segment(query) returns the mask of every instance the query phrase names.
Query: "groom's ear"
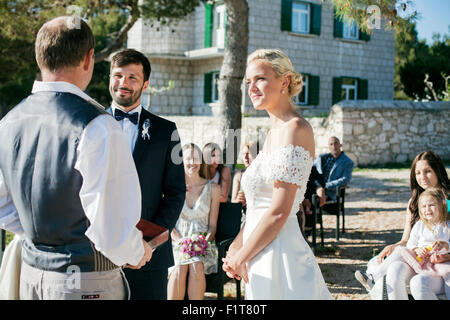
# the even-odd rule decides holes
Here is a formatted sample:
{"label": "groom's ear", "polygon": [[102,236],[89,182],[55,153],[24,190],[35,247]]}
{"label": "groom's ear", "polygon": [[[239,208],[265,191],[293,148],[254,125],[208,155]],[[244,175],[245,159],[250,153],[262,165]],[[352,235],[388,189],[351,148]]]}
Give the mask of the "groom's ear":
{"label": "groom's ear", "polygon": [[149,84],[149,80],[148,80],[144,82],[142,89],[143,92],[146,91],[147,87],[148,89]]}
{"label": "groom's ear", "polygon": [[88,71],[92,63],[93,65],[95,62],[94,48],[93,48],[89,50],[85,56],[83,62],[83,69],[84,71]]}

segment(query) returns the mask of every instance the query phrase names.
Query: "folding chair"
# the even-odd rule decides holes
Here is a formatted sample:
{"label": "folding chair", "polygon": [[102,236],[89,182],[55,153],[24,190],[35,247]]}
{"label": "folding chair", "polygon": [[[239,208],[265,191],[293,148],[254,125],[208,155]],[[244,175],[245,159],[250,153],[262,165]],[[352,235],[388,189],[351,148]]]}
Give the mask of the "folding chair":
{"label": "folding chair", "polygon": [[[336,187],[336,201],[327,201],[325,205],[322,207],[319,206],[319,198],[315,193],[312,197],[312,208],[315,219],[320,224],[321,244],[323,247],[324,243],[323,226],[323,222],[322,215],[327,214],[336,216],[336,240],[339,240],[340,232],[340,216],[342,216],[342,233],[345,233],[345,194],[346,186]],[[313,242],[315,246],[315,237],[314,237],[316,229],[315,223],[314,222],[313,233]]]}
{"label": "folding chair", "polygon": [[[222,269],[223,264],[222,260],[226,255],[226,253],[230,245],[239,232],[241,227],[242,205],[241,203],[235,203],[228,202],[220,204],[215,239],[218,250],[218,272],[213,274],[206,275],[206,292],[210,292],[217,293],[218,297],[218,300],[222,300],[224,292],[224,285],[231,280]],[[239,280],[234,279],[236,286],[236,299],[241,301],[241,289]]]}

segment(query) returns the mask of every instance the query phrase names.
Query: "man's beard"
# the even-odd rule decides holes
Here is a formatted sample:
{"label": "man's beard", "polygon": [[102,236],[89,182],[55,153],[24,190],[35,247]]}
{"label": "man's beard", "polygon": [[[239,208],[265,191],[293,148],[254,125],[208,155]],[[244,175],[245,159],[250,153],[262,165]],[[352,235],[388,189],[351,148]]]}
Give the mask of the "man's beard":
{"label": "man's beard", "polygon": [[[126,88],[120,88],[120,87],[115,90],[113,88],[111,94],[115,103],[119,106],[124,107],[126,108],[131,106],[137,102],[140,99],[143,87],[137,91],[133,91]],[[117,92],[119,89],[126,90],[130,91],[130,95],[125,97],[121,97],[119,93]]]}

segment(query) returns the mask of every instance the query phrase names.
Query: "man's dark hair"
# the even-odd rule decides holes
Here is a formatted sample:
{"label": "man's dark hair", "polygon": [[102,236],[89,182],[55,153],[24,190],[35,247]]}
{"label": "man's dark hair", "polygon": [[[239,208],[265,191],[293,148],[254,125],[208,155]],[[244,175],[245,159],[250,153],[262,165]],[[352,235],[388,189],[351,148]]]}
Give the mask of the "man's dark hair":
{"label": "man's dark hair", "polygon": [[150,62],[145,55],[138,51],[133,49],[126,49],[117,53],[112,57],[111,62],[111,69],[115,67],[122,67],[131,64],[138,64],[142,65],[143,69],[144,78],[144,82],[148,80],[150,76],[151,70],[151,66]]}
{"label": "man's dark hair", "polygon": [[36,60],[40,69],[44,68],[54,72],[58,71],[66,67],[74,67],[79,65],[86,55],[95,45],[94,37],[90,28],[81,18],[74,16],[63,16],[54,19],[44,24],[40,29],[36,37],[35,50]]}

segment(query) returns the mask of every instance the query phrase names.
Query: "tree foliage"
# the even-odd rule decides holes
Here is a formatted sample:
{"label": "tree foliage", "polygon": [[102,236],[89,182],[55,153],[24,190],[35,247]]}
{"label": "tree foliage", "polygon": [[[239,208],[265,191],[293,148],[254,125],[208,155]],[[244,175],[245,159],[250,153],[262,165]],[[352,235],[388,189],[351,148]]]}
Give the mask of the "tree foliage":
{"label": "tree foliage", "polygon": [[58,7],[54,7],[51,1],[42,0],[36,1],[23,0],[21,1],[0,1],[0,65],[2,68],[0,75],[0,101],[4,105],[1,110],[4,115],[7,109],[18,102],[29,94],[34,79],[38,70],[34,56],[34,41],[37,31],[44,22],[51,17],[59,14],[64,11],[62,6],[58,12]]}
{"label": "tree foliage", "polygon": [[34,42],[37,32],[43,23],[54,17],[62,15],[79,15],[89,23],[96,39],[96,71],[88,90],[91,95],[103,103],[108,103],[108,93],[107,88],[109,69],[108,63],[105,61],[111,53],[125,46],[127,33],[140,17],[157,22],[162,25],[170,25],[195,10],[202,0],[64,0],[60,1],[42,0],[19,0],[17,1],[0,1],[0,64],[2,68],[0,75],[0,103],[6,105],[8,109],[16,104],[30,93],[32,85],[38,71],[34,53]]}
{"label": "tree foliage", "polygon": [[396,35],[395,86],[395,97],[400,99],[439,100],[445,99],[448,88],[448,79],[446,79],[450,74],[450,27],[449,30],[449,35],[434,34],[433,39],[433,43],[429,45],[423,40],[418,40],[415,24],[410,24],[405,33]]}
{"label": "tree foliage", "polygon": [[[359,27],[364,31],[370,33],[372,32],[374,28],[383,28],[387,30],[394,30],[398,33],[403,33],[410,22],[415,21],[420,15],[414,8],[412,0],[321,0],[325,3],[329,2],[334,6],[336,16],[340,17],[345,20],[353,20],[358,23]],[[377,15],[379,15],[380,21],[380,26],[375,26],[374,19],[378,18]]]}

